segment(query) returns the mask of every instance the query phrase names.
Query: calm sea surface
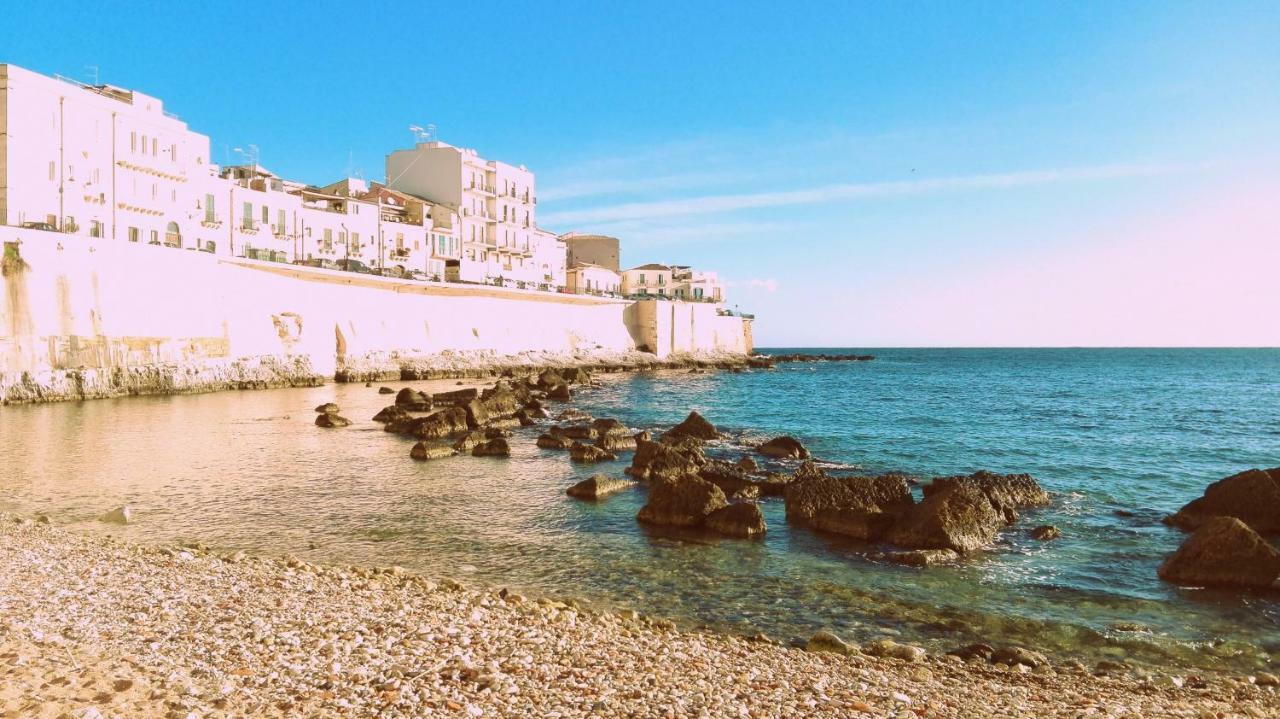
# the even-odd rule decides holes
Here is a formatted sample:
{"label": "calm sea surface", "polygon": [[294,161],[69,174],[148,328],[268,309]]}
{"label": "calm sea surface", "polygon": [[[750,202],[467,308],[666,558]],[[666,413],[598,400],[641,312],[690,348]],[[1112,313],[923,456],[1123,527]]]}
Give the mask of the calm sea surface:
{"label": "calm sea surface", "polygon": [[[536,449],[533,430],[516,431],[510,460],[460,457],[418,464],[407,457],[411,444],[367,420],[391,398],[359,385],[0,408],[0,510],[49,513],[56,523],[148,542],[195,538],[219,548],[294,554],[313,561],[402,565],[431,574],[543,594],[566,595],[736,632],[762,632],[785,642],[827,627],[854,641],[889,635],[943,649],[968,641],[1023,643],[1065,656],[1244,670],[1280,664],[1280,598],[1256,594],[1184,589],[1159,582],[1155,567],[1185,536],[1158,521],[1217,479],[1246,468],[1280,466],[1280,350],[879,350],[876,362],[785,364],[778,371],[696,374],[670,372],[600,376],[600,387],[580,392],[573,406],[641,428],[663,428],[696,408],[733,437],[715,450],[738,457],[741,443],[789,432],[835,469],[901,470],[924,476],[984,470],[1032,473],[1055,496],[1052,507],[1028,513],[987,553],[955,567],[912,569],[870,562],[865,545],[786,526],[781,499],[765,499],[768,538],[753,542],[657,531],[636,524],[642,488],[591,505],[565,497],[564,488],[598,470],[620,473],[625,464],[573,466],[565,453]],[[335,400],[356,424],[340,431],[315,428],[313,406]],[[95,517],[125,501],[136,509],[135,523],[123,528],[100,524]],[[1035,524],[1057,524],[1063,539],[1045,543],[1026,538]]]}

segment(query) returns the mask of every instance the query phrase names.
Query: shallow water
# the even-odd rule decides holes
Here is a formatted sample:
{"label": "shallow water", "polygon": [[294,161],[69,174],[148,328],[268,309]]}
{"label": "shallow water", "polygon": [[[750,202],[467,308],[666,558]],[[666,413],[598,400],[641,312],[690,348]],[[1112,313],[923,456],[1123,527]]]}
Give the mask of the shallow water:
{"label": "shallow water", "polygon": [[[770,533],[760,542],[642,528],[633,519],[645,496],[640,488],[593,505],[569,499],[563,489],[598,470],[620,473],[626,462],[588,467],[571,465],[565,453],[536,449],[533,430],[517,431],[510,460],[460,457],[418,464],[408,458],[409,443],[367,420],[391,398],[359,385],[0,408],[0,510],[49,513],[56,523],[148,541],[197,539],[218,547],[293,554],[315,561],[401,565],[432,574],[627,607],[732,631],[759,632],[787,641],[826,626],[855,641],[888,635],[941,648],[975,640],[1024,643],[1091,662],[1105,657],[1243,671],[1280,663],[1280,599],[1273,595],[1185,589],[1159,582],[1154,570],[1185,536],[1158,521],[1219,478],[1246,468],[1280,466],[1280,350],[879,350],[876,362],[789,364],[776,371],[694,374],[670,372],[601,376],[601,387],[580,392],[573,406],[641,428],[668,427],[696,408],[733,437],[716,450],[738,456],[738,444],[785,431],[802,439],[816,456],[838,467],[906,471],[923,476],[985,469],[1032,473],[1055,496],[1052,507],[1025,514],[992,551],[956,567],[913,569],[870,562],[865,545],[786,526],[781,499],[763,500]],[[333,400],[356,422],[350,429],[322,430],[312,425],[314,405]],[[94,519],[124,501],[136,508],[136,523],[120,529]],[[1035,524],[1056,524],[1064,538],[1043,544],[1025,536]]]}

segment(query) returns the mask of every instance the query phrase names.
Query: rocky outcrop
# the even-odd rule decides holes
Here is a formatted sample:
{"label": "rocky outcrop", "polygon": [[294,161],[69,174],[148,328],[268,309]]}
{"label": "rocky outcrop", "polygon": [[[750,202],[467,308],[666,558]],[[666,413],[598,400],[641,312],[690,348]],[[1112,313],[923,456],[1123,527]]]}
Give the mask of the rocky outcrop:
{"label": "rocky outcrop", "polygon": [[611,461],[617,459],[616,455],[596,446],[574,441],[569,449],[570,455],[570,459],[575,462],[584,463],[596,463],[604,461]]}
{"label": "rocky outcrop", "polygon": [[912,507],[888,529],[884,537],[889,543],[908,548],[931,549],[949,549],[962,553],[974,551],[990,544],[1007,522],[1004,516],[978,487],[971,483],[956,483],[942,490],[929,493],[921,503]]}
{"label": "rocky outcrop", "polygon": [[1029,474],[1002,475],[986,471],[980,471],[975,474],[936,478],[922,489],[926,498],[935,493],[947,491],[951,487],[958,484],[968,484],[982,493],[996,510],[1003,515],[1007,524],[1017,520],[1021,509],[1049,505],[1050,497]]}
{"label": "rocky outcrop", "polygon": [[818,530],[862,540],[873,541],[879,539],[895,521],[896,515],[876,508],[858,507],[831,507],[819,510],[809,521],[810,526]]}
{"label": "rocky outcrop", "polygon": [[908,566],[919,567],[926,567],[950,563],[959,559],[959,553],[949,549],[923,549],[880,552],[870,555],[872,559]]}
{"label": "rocky outcrop", "polygon": [[597,474],[572,486],[566,492],[569,496],[584,500],[595,501],[602,499],[608,496],[635,486],[635,482],[602,474]]}
{"label": "rocky outcrop", "polygon": [[315,412],[319,413],[336,414],[340,412],[340,407],[335,403],[330,402],[319,405],[315,408]]}
{"label": "rocky outcrop", "polygon": [[385,424],[396,422],[407,422],[413,419],[412,415],[405,408],[395,405],[384,407],[384,408],[377,413],[372,418],[373,421]]}
{"label": "rocky outcrop", "polygon": [[1184,585],[1207,586],[1232,586],[1280,589],[1280,553],[1248,525],[1236,518],[1219,516],[1208,519],[1159,567],[1158,574],[1163,580]]}
{"label": "rocky outcrop", "polygon": [[1194,530],[1217,516],[1235,517],[1261,534],[1280,533],[1280,467],[1266,470],[1254,469],[1239,473],[1210,484],[1201,497],[1193,500],[1173,515],[1165,519],[1166,523],[1184,530]]}
{"label": "rocky outcrop", "polygon": [[639,521],[651,524],[691,527],[701,526],[712,512],[727,506],[727,501],[722,491],[714,485],[691,475],[673,479],[662,478],[650,480],[648,500],[636,516]]}
{"label": "rocky outcrop", "polygon": [[679,424],[669,430],[666,434],[673,437],[692,437],[706,441],[717,439],[720,435],[714,426],[696,411],[691,411],[689,415]]}
{"label": "rocky outcrop", "polygon": [[595,444],[602,449],[615,453],[621,451],[634,451],[637,447],[637,441],[635,437],[626,434],[620,435],[608,434],[606,435],[601,435],[596,439]]}
{"label": "rocky outcrop", "polygon": [[561,435],[545,433],[536,438],[536,446],[544,449],[567,450],[574,444],[573,440]]}
{"label": "rocky outcrop", "polygon": [[406,387],[400,390],[397,394],[395,400],[395,405],[399,406],[408,411],[421,412],[426,411],[430,411],[432,407],[432,398],[425,394]]}
{"label": "rocky outcrop", "polygon": [[706,528],[721,534],[734,537],[749,538],[763,536],[767,529],[765,521],[759,505],[752,503],[737,503],[716,510],[707,515],[705,522]]}
{"label": "rocky outcrop", "polygon": [[629,475],[640,481],[649,481],[655,479],[676,479],[682,477],[696,475],[701,464],[698,460],[701,456],[699,449],[696,454],[687,447],[673,446],[667,443],[642,440],[638,440],[636,452],[633,457],[632,464],[626,471]]}
{"label": "rocky outcrop", "polygon": [[770,440],[758,446],[757,451],[766,456],[777,459],[806,459],[811,456],[807,448],[796,439],[788,436],[781,436]]}
{"label": "rocky outcrop", "polygon": [[792,481],[785,490],[786,515],[788,521],[809,524],[821,511],[834,509],[855,510],[898,514],[911,506],[913,500],[908,485],[899,477],[854,476],[836,477],[821,475],[810,478],[799,478]]}
{"label": "rocky outcrop", "polygon": [[572,400],[572,392],[567,384],[560,384],[547,391],[547,398],[554,400],[564,402]]}
{"label": "rocky outcrop", "polygon": [[424,440],[446,438],[468,431],[467,418],[464,408],[458,407],[448,407],[427,416],[412,418],[405,421],[394,421],[387,424],[384,429],[391,432]]}
{"label": "rocky outcrop", "polygon": [[390,387],[385,386],[381,386],[378,390],[378,394],[395,394],[395,390]]}
{"label": "rocky outcrop", "polygon": [[412,459],[420,461],[450,457],[456,454],[455,450],[447,444],[439,441],[418,441],[411,449],[410,455]]}
{"label": "rocky outcrop", "polygon": [[346,427],[351,424],[350,420],[335,413],[323,413],[316,416],[315,423],[316,426],[326,428],[335,428]]}
{"label": "rocky outcrop", "polygon": [[510,456],[510,446],[506,439],[499,437],[481,443],[475,446],[472,451],[472,455],[476,457],[484,457],[488,456],[497,457],[506,457]]}
{"label": "rocky outcrop", "polygon": [[463,405],[479,397],[479,390],[474,387],[439,393],[432,395],[433,402],[438,405]]}
{"label": "rocky outcrop", "polygon": [[698,477],[717,485],[730,498],[751,498],[760,496],[760,489],[757,483],[734,465],[718,460],[711,460],[698,469]]}

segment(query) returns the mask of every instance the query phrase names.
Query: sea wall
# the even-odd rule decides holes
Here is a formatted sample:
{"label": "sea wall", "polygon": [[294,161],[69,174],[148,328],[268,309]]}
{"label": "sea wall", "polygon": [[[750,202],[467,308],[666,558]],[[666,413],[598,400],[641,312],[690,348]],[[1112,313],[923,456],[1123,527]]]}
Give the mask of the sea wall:
{"label": "sea wall", "polygon": [[452,358],[617,355],[644,347],[661,358],[683,353],[749,353],[750,321],[717,315],[713,305],[649,301],[633,303],[624,300],[465,285],[414,282],[211,255],[195,251],[0,227],[4,256],[0,282],[0,402],[28,401],[319,383],[334,376],[350,379],[398,376],[404,365]]}

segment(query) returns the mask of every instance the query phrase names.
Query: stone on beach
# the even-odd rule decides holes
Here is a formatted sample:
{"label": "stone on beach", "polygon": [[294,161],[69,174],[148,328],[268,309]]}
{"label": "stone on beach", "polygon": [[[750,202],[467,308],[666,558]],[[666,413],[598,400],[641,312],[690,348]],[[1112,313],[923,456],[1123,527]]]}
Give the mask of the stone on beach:
{"label": "stone on beach", "polygon": [[832,653],[842,655],[847,655],[853,652],[854,648],[832,632],[824,631],[817,632],[811,636],[805,646],[806,651],[818,653]]}
{"label": "stone on beach", "polygon": [[914,645],[900,644],[888,639],[878,639],[864,644],[861,648],[862,653],[879,658],[890,658],[910,662],[924,661],[927,652],[922,648]]}
{"label": "stone on beach", "polygon": [[349,426],[352,423],[346,418],[334,413],[323,413],[316,416],[315,423],[316,426],[326,428],[337,428]]}
{"label": "stone on beach", "polygon": [[810,457],[810,453],[804,445],[794,438],[789,436],[779,436],[758,446],[757,451],[766,456],[777,459],[806,459]]}
{"label": "stone on beach", "polygon": [[1178,584],[1201,586],[1232,586],[1280,589],[1280,552],[1244,522],[1233,517],[1214,517],[1204,522],[1158,569],[1159,578]]}
{"label": "stone on beach", "polygon": [[673,479],[654,479],[650,481],[648,500],[636,516],[639,521],[650,524],[692,527],[701,526],[709,514],[728,505],[726,498],[721,490],[712,484],[691,475]]}
{"label": "stone on beach", "polygon": [[632,481],[613,477],[603,474],[596,474],[570,487],[566,492],[569,496],[586,500],[599,500],[616,493],[631,488],[637,484]]}
{"label": "stone on beach", "polygon": [[1193,500],[1164,521],[1168,524],[1186,530],[1194,530],[1215,517],[1222,516],[1235,517],[1262,534],[1280,533],[1280,467],[1265,470],[1253,469],[1236,474],[1210,484],[1204,491],[1203,496]]}

